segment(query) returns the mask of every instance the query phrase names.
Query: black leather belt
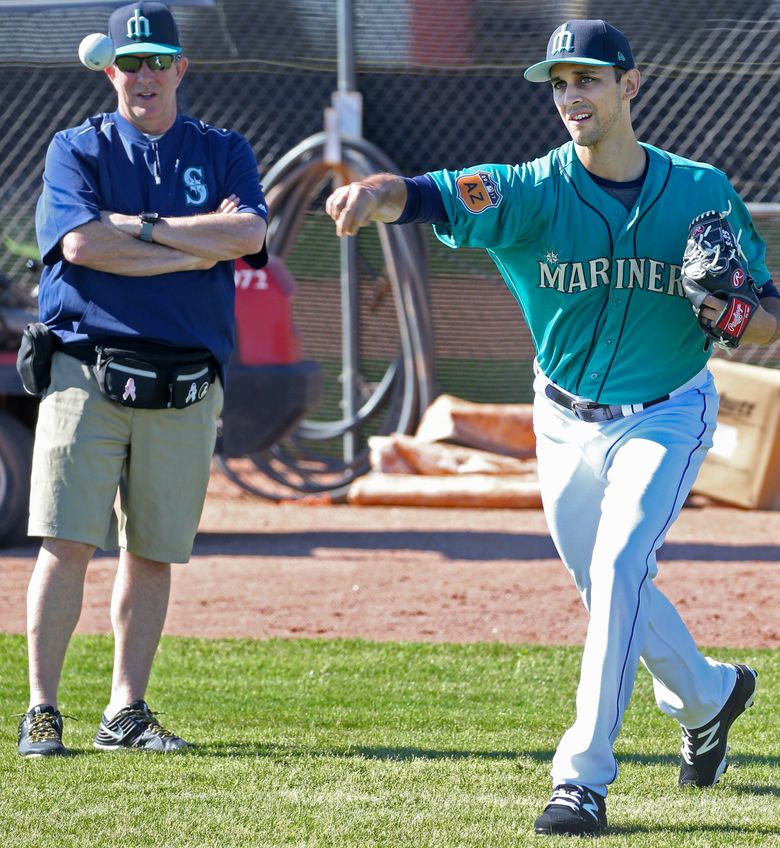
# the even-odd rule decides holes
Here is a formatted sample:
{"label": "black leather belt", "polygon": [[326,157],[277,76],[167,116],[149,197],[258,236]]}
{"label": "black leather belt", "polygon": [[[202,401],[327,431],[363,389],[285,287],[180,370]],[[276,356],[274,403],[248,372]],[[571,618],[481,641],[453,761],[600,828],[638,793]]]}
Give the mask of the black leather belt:
{"label": "black leather belt", "polygon": [[[628,405],[608,405],[585,401],[580,401],[561,391],[551,384],[547,384],[544,389],[546,397],[574,413],[576,417],[585,422],[596,423],[624,417],[629,414],[638,412],[669,399],[668,394],[645,403]],[[630,411],[624,412],[627,407]]]}
{"label": "black leather belt", "polygon": [[97,361],[97,350],[95,344],[91,343],[70,343],[64,346],[60,340],[56,349],[89,365],[95,365]]}

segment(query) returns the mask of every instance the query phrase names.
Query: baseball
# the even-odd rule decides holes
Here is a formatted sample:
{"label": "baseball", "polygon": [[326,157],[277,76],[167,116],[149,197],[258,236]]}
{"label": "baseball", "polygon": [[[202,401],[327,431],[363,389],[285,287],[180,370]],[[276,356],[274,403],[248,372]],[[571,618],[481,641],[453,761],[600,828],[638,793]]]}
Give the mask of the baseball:
{"label": "baseball", "polygon": [[78,51],[79,59],[84,66],[92,70],[99,71],[104,69],[113,63],[115,56],[113,41],[106,35],[99,33],[93,33],[82,39]]}

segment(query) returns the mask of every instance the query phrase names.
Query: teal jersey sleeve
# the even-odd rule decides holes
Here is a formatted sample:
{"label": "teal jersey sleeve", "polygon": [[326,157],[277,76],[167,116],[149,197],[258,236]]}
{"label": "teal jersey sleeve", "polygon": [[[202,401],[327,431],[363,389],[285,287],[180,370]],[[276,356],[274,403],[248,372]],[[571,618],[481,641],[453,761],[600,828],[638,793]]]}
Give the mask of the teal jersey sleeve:
{"label": "teal jersey sleeve", "polygon": [[533,209],[536,198],[531,188],[536,181],[532,162],[524,165],[486,164],[455,171],[444,170],[428,173],[441,193],[449,223],[434,225],[436,236],[451,248],[464,246],[497,249],[523,241],[528,235],[528,222],[533,220]]}

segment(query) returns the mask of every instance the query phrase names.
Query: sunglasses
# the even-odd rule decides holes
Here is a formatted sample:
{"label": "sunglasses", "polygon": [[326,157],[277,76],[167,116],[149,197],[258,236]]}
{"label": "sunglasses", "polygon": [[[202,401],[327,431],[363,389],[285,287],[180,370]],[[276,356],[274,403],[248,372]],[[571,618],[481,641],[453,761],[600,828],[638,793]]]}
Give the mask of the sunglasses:
{"label": "sunglasses", "polygon": [[137,73],[145,62],[150,71],[158,71],[170,69],[175,60],[175,56],[170,54],[162,54],[164,55],[137,56],[129,55],[116,57],[115,64],[122,72],[129,73]]}

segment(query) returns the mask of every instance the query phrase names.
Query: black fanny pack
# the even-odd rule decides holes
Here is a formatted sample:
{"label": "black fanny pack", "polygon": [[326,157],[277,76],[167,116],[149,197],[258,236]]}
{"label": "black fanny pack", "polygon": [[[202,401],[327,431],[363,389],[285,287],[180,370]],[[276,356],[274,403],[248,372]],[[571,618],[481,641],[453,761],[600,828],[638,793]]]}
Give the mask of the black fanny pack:
{"label": "black fanny pack", "polygon": [[124,406],[147,409],[186,408],[204,399],[216,378],[217,371],[215,362],[209,351],[200,350],[192,351],[149,349],[141,351],[124,348],[97,346],[95,360],[92,369],[101,390],[106,397]]}
{"label": "black fanny pack", "polygon": [[26,392],[40,398],[50,383],[51,364],[54,352],[60,350],[90,365],[101,390],[106,397],[125,406],[146,409],[185,408],[204,399],[217,376],[216,362],[208,350],[185,350],[138,342],[131,349],[129,340],[122,340],[123,347],[83,343],[64,346],[45,324],[38,322],[29,325],[24,329],[17,359],[17,369]]}

